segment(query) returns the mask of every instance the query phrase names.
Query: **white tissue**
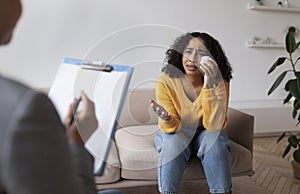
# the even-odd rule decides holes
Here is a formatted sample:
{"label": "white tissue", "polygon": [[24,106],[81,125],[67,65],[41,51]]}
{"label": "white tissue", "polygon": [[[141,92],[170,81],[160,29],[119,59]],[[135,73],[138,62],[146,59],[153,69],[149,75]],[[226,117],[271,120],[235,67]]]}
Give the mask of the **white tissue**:
{"label": "white tissue", "polygon": [[208,62],[208,60],[212,60],[211,57],[207,56],[203,56],[201,59],[200,64],[204,65],[204,64]]}

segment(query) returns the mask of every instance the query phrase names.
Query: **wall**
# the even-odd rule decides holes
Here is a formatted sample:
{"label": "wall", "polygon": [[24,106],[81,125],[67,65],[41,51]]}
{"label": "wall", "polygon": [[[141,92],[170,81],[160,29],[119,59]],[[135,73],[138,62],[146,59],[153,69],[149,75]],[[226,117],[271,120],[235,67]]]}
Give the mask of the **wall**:
{"label": "wall", "polygon": [[[266,95],[267,91],[278,74],[267,76],[266,72],[278,56],[285,55],[284,49],[257,49],[245,47],[245,41],[251,40],[253,36],[270,37],[279,42],[283,41],[287,27],[293,25],[300,28],[299,13],[273,12],[247,10],[247,3],[252,1],[242,1],[238,0],[230,1],[211,0],[207,1],[194,0],[180,1],[166,0],[162,1],[156,0],[149,1],[133,0],[120,1],[114,0],[52,0],[47,2],[36,0],[23,0],[24,13],[15,33],[13,44],[0,49],[0,55],[1,61],[0,72],[5,75],[22,81],[36,88],[49,87],[53,80],[62,58],[66,57],[83,58],[97,58],[136,66],[136,70],[132,84],[134,86],[146,81],[152,82],[160,73],[165,47],[169,45],[175,37],[185,31],[207,31],[221,42],[234,69],[234,77],[232,81],[230,105],[250,112],[254,109],[271,108],[281,108],[281,99],[285,96],[283,90],[279,90],[271,96]],[[290,5],[300,7],[300,2],[296,0],[290,0]],[[134,47],[134,39],[141,41],[136,44],[145,46]],[[121,48],[116,49],[117,45],[123,45],[123,53],[119,53]],[[268,0],[264,4],[274,4],[274,1]],[[132,31],[126,27],[139,26]],[[111,49],[108,55],[104,48]]]}

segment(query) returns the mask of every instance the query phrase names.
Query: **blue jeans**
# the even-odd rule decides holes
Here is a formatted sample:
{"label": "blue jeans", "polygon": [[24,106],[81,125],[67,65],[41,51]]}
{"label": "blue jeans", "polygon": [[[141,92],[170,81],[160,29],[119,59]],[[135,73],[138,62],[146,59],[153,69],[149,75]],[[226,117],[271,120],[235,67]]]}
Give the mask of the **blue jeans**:
{"label": "blue jeans", "polygon": [[186,164],[192,155],[197,155],[202,164],[209,187],[210,193],[223,193],[230,192],[232,184],[231,181],[231,165],[230,142],[225,131],[224,130],[213,132],[206,131],[203,127],[199,127],[197,130],[189,129],[182,129],[178,132],[174,134],[165,134],[159,130],[156,135],[155,140],[156,149],[159,151],[158,178],[159,191],[165,194],[174,194],[178,192]]}
{"label": "blue jeans", "polygon": [[97,192],[97,194],[122,194],[124,193],[120,191],[115,189],[107,189],[109,190],[105,190]]}

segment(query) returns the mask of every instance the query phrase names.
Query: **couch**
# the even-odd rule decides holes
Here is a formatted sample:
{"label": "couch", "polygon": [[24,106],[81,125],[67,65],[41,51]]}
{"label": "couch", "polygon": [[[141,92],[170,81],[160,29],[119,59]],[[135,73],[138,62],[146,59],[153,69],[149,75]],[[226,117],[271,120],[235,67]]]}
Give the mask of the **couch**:
{"label": "couch", "polygon": [[[154,89],[138,89],[129,91],[123,108],[119,122],[119,127],[115,134],[115,139],[108,157],[106,168],[103,176],[95,178],[97,189],[119,188],[132,187],[137,187],[157,184],[157,161],[158,155],[154,146],[154,139],[156,131],[159,130],[157,124],[157,117],[153,111],[149,108],[149,99],[155,99]],[[253,137],[254,117],[248,114],[244,113],[232,108],[228,109],[228,124],[226,130],[231,142],[232,148],[232,158],[231,162],[232,166],[232,176],[250,176],[254,174],[252,167],[253,151]],[[184,173],[183,182],[206,180],[199,159],[194,157],[189,161]]]}

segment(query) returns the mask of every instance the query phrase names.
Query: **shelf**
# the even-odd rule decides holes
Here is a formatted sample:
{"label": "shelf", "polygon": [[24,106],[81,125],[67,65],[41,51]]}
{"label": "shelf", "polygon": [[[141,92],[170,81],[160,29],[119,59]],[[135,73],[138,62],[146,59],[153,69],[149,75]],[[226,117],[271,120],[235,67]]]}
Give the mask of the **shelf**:
{"label": "shelf", "polygon": [[289,12],[291,12],[300,13],[300,8],[290,7],[277,7],[273,6],[259,5],[251,3],[248,3],[247,8],[251,10],[255,10],[272,11]]}
{"label": "shelf", "polygon": [[246,42],[246,47],[251,48],[285,48],[285,45],[283,43],[269,44],[256,43],[254,44],[249,41]]}

